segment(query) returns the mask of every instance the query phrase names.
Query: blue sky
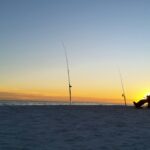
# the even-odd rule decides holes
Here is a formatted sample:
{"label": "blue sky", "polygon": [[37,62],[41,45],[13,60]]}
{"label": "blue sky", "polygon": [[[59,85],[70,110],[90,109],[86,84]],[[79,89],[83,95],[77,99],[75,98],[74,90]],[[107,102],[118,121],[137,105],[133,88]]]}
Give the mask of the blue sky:
{"label": "blue sky", "polygon": [[[0,7],[0,69],[1,73],[0,77],[1,86],[1,90],[12,90],[16,89],[16,91],[21,89],[28,90],[33,86],[32,90],[46,90],[53,93],[52,91],[63,93],[64,86],[66,78],[64,53],[61,42],[63,40],[67,48],[70,64],[72,81],[75,86],[74,91],[74,95],[84,97],[89,92],[91,87],[95,89],[96,93],[91,93],[87,96],[103,98],[103,94],[114,90],[115,96],[112,98],[119,98],[120,88],[116,66],[119,66],[124,76],[126,85],[131,99],[134,98],[133,94],[140,93],[145,88],[148,93],[150,79],[149,62],[150,46],[149,42],[150,38],[150,8],[149,10],[150,2],[147,0],[42,0],[0,0]],[[107,98],[112,97],[111,93]],[[101,93],[102,90],[102,94],[98,95],[97,92]],[[78,93],[84,93],[83,95]]]}

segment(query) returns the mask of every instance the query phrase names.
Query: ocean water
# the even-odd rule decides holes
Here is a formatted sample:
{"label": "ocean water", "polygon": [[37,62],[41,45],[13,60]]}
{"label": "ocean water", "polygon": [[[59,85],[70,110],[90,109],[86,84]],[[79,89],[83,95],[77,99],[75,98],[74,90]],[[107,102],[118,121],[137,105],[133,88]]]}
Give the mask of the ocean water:
{"label": "ocean water", "polygon": [[71,106],[63,105],[52,105],[35,105],[0,105],[0,150],[133,150],[149,150],[150,148],[149,139],[150,141],[150,110],[146,109],[134,109],[133,107],[113,106],[83,106],[75,105]]}

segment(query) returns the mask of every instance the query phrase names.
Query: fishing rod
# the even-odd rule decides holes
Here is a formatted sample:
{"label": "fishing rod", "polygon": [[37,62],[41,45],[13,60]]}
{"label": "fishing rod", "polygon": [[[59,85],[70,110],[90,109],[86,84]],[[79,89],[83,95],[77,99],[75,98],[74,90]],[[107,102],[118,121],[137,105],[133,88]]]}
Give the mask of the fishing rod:
{"label": "fishing rod", "polygon": [[68,82],[69,94],[69,98],[70,106],[72,103],[72,96],[71,87],[72,89],[70,78],[70,74],[69,63],[68,59],[67,52],[66,48],[63,42],[62,41],[62,46],[63,46],[66,60],[67,72],[68,78]]}
{"label": "fishing rod", "polygon": [[125,92],[125,88],[124,87],[122,75],[120,69],[118,69],[120,79],[122,90],[122,96],[124,99],[124,103],[126,107],[127,105],[126,101],[127,101]]}

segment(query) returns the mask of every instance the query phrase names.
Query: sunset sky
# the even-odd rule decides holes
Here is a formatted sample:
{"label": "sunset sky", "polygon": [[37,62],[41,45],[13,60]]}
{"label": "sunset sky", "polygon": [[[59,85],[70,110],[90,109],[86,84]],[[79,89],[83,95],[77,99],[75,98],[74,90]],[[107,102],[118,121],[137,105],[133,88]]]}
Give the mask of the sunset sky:
{"label": "sunset sky", "polygon": [[122,75],[128,103],[132,103],[132,101],[140,99],[150,93],[150,8],[150,0],[1,0],[0,3],[0,99],[7,100],[14,99],[27,100],[51,100],[60,101],[68,99],[68,91],[66,65],[64,51],[61,41],[64,42],[67,50],[69,61],[72,89],[73,101],[77,101],[86,102],[123,103],[122,92],[118,70],[119,67]]}

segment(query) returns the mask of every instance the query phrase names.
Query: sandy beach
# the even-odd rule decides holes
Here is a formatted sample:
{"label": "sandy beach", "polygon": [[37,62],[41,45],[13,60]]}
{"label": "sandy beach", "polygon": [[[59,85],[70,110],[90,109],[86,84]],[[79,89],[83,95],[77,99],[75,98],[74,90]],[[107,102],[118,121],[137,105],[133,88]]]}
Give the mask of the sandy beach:
{"label": "sandy beach", "polygon": [[147,150],[149,149],[150,127],[150,111],[147,109],[136,109],[133,107],[113,106],[74,106],[60,105],[62,106],[17,106],[13,105],[11,106],[0,106],[0,149],[5,150],[121,150],[129,150],[133,149],[140,150],[142,149]]}

